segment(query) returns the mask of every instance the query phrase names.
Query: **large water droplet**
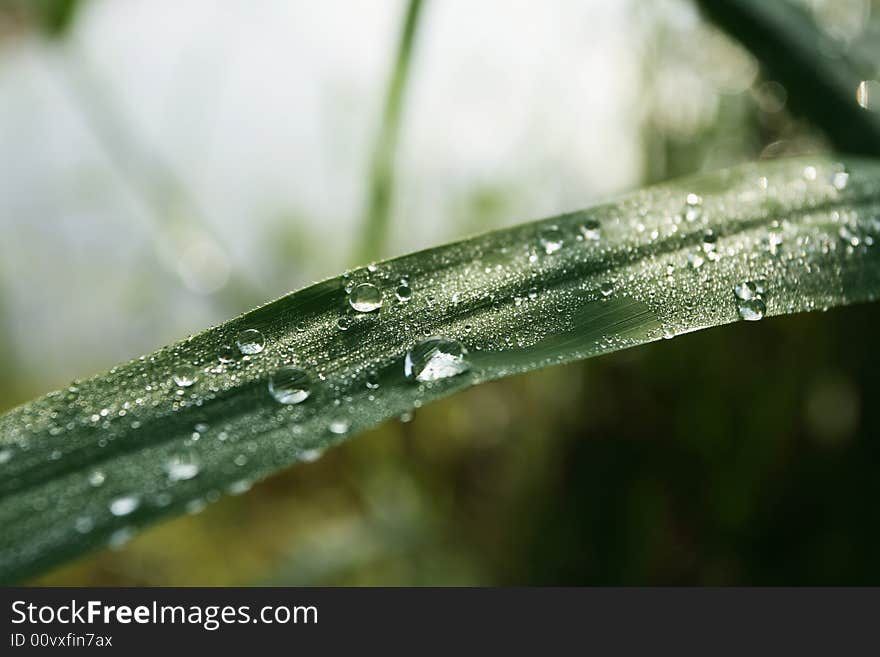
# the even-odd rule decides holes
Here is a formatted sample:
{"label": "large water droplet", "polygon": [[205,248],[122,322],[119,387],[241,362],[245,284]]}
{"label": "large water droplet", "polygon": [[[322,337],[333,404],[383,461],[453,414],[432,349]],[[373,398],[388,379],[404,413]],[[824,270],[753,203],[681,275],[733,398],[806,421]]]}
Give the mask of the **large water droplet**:
{"label": "large water droplet", "polygon": [[471,367],[466,358],[468,353],[465,347],[458,341],[440,337],[431,337],[419,343],[407,352],[404,363],[404,372],[407,377],[421,382],[427,382],[439,380],[455,376],[467,372]]}
{"label": "large water droplet", "polygon": [[279,402],[283,404],[298,404],[306,400],[311,395],[311,376],[304,370],[294,366],[283,366],[270,376],[268,387],[270,394]]}
{"label": "large water droplet", "polygon": [[374,285],[370,283],[363,283],[356,286],[351,292],[349,298],[349,303],[353,309],[359,312],[364,313],[372,312],[378,310],[382,305],[382,296],[380,290]]}
{"label": "large water droplet", "polygon": [[401,284],[396,290],[396,296],[398,300],[402,302],[406,302],[410,300],[412,296],[412,291],[409,286],[405,284]]}
{"label": "large water droplet", "polygon": [[110,502],[109,509],[114,516],[125,516],[137,509],[140,503],[140,498],[134,495],[128,495],[115,498],[115,499]]}
{"label": "large water droplet", "polygon": [[263,351],[265,344],[265,339],[263,335],[258,329],[244,329],[239,333],[236,339],[236,345],[241,353],[247,355],[254,355]]}
{"label": "large water droplet", "polygon": [[555,224],[541,229],[539,233],[539,241],[546,254],[552,254],[560,250],[564,244],[563,232]]}

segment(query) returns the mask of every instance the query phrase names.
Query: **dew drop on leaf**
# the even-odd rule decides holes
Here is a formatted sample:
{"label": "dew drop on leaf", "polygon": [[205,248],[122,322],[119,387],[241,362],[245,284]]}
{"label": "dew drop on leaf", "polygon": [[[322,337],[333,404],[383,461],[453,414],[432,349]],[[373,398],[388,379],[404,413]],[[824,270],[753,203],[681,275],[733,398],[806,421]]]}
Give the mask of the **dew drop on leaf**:
{"label": "dew drop on leaf", "polygon": [[172,378],[174,382],[178,387],[185,388],[190,387],[199,379],[195,368],[191,366],[185,365],[180,367],[173,373]]}
{"label": "dew drop on leaf", "polygon": [[382,305],[382,296],[380,290],[374,285],[370,283],[363,283],[356,286],[351,292],[349,298],[349,303],[352,308],[358,312],[367,313],[378,310]]}
{"label": "dew drop on leaf", "polygon": [[197,476],[200,471],[200,467],[198,463],[193,460],[180,457],[174,457],[166,462],[164,467],[168,477],[169,481],[173,482],[190,480]]}
{"label": "dew drop on leaf", "polygon": [[119,517],[128,515],[138,508],[140,501],[139,497],[132,495],[128,495],[124,496],[118,497],[110,501],[109,508],[113,515]]}
{"label": "dew drop on leaf", "polygon": [[263,351],[265,344],[265,339],[263,335],[259,330],[251,328],[243,330],[239,333],[236,339],[236,345],[241,353],[247,355],[253,355],[258,354]]}
{"label": "dew drop on leaf", "polygon": [[556,224],[542,228],[539,232],[539,242],[545,253],[549,255],[555,253],[561,249],[564,244],[564,240],[562,232]]}
{"label": "dew drop on leaf", "polygon": [[467,372],[471,366],[467,359],[467,350],[460,342],[442,337],[431,337],[417,344],[406,353],[404,364],[404,372],[407,378],[422,382],[430,382],[455,376]]}
{"label": "dew drop on leaf", "polygon": [[756,321],[760,320],[764,317],[766,309],[764,301],[759,298],[753,298],[748,300],[738,300],[737,304],[737,308],[739,315],[743,320],[750,321]]}
{"label": "dew drop on leaf", "polygon": [[598,221],[594,220],[588,220],[581,225],[579,229],[582,236],[585,240],[595,241],[600,239],[600,225]]}
{"label": "dew drop on leaf", "polygon": [[306,400],[311,394],[311,378],[307,371],[295,366],[283,366],[270,376],[268,386],[269,392],[276,401],[283,404],[299,404]]}

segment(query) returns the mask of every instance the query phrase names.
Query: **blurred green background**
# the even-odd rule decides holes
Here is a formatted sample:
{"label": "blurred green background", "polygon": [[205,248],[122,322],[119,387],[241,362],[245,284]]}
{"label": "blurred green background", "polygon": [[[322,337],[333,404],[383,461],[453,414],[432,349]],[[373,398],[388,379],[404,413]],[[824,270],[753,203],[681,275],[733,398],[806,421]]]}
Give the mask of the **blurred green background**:
{"label": "blurred green background", "polygon": [[[101,551],[31,581],[36,584],[90,585],[879,584],[880,423],[869,407],[880,390],[877,304],[717,329],[478,387],[379,428],[193,515],[156,525],[118,549]],[[0,3],[0,250],[0,410],[174,340],[351,265],[363,229],[371,158],[405,5],[397,1],[343,2],[114,0],[6,1]],[[690,1],[444,2],[426,2],[419,20],[402,111],[385,257],[528,219],[577,209],[645,184],[761,158],[833,150],[825,133],[789,108],[786,88],[733,40],[702,19]],[[862,55],[878,44],[880,3],[863,0],[816,0],[800,4],[836,49]],[[877,89],[880,57],[867,58],[869,89]]]}

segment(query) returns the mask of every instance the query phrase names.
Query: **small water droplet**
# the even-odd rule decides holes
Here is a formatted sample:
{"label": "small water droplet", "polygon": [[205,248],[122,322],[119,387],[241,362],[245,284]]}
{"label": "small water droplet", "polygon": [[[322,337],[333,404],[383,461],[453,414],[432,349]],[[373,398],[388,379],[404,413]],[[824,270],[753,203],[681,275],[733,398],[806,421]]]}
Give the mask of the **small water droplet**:
{"label": "small water droplet", "polygon": [[330,432],[337,435],[345,435],[349,431],[351,424],[349,420],[345,418],[337,418],[330,421],[328,428]]}
{"label": "small water droplet", "polygon": [[848,172],[842,171],[838,171],[833,174],[831,178],[831,182],[834,188],[840,191],[844,190],[848,184],[849,176]]}
{"label": "small water droplet", "polygon": [[251,481],[246,479],[242,479],[234,482],[229,485],[226,490],[230,494],[235,495],[239,495],[244,493],[251,489],[252,485]]}
{"label": "small water droplet", "polygon": [[109,507],[112,514],[119,517],[128,515],[138,508],[140,504],[140,498],[134,495],[128,495],[115,498],[110,502]]}
{"label": "small water droplet", "polygon": [[585,240],[595,241],[600,239],[601,235],[600,230],[600,223],[595,220],[587,220],[579,228],[581,234]]}
{"label": "small water droplet", "polygon": [[192,479],[198,475],[200,471],[200,467],[198,463],[191,459],[180,457],[174,457],[165,463],[164,468],[167,474],[169,481],[173,482],[184,481]]}
{"label": "small water droplet", "polygon": [[746,300],[737,299],[737,308],[739,315],[743,320],[750,321],[755,321],[760,320],[764,317],[766,310],[765,302],[761,299],[757,297]]}
{"label": "small water droplet", "polygon": [[603,282],[600,286],[600,292],[603,297],[609,297],[612,295],[614,288],[613,284],[610,282]]}
{"label": "small water droplet", "polygon": [[738,300],[746,301],[758,297],[757,285],[751,281],[747,281],[745,282],[739,283],[734,286],[734,293]]}
{"label": "small water droplet", "polygon": [[323,450],[317,449],[311,449],[302,451],[299,455],[299,460],[304,462],[311,463],[316,461],[321,458],[323,454]]}
{"label": "small water droplet", "polygon": [[217,357],[220,362],[226,364],[235,362],[240,354],[234,345],[230,344],[224,344],[219,347]]}
{"label": "small water droplet", "polygon": [[398,300],[402,302],[406,302],[410,300],[412,296],[412,291],[410,287],[406,284],[402,284],[398,286],[395,293]]}
{"label": "small water droplet", "polygon": [[467,372],[470,368],[470,364],[466,358],[468,353],[465,347],[458,341],[440,337],[431,337],[417,344],[406,353],[404,364],[404,372],[407,378],[422,382],[427,382],[439,380],[455,376]]}
{"label": "small water droplet", "polygon": [[717,237],[716,233],[712,230],[707,230],[703,236],[703,242],[702,247],[705,253],[709,254],[715,252],[717,247]]}
{"label": "small water droplet", "polygon": [[688,264],[691,268],[696,269],[700,268],[705,262],[703,255],[698,252],[688,253],[687,260]]}
{"label": "small water droplet", "polygon": [[365,384],[368,389],[378,389],[380,385],[379,377],[378,373],[374,371],[371,371],[367,373]]}
{"label": "small water droplet", "polygon": [[12,450],[8,448],[3,448],[5,449],[0,449],[0,465],[7,463],[11,460],[13,454]]}
{"label": "small water droplet", "polygon": [[344,331],[348,330],[351,326],[352,322],[349,318],[343,316],[337,319],[336,325],[339,330]]}
{"label": "small water droplet", "polygon": [[564,243],[563,233],[556,224],[542,228],[539,232],[539,241],[545,253],[549,255],[557,252],[563,247]]}
{"label": "small water droplet", "polygon": [[178,387],[184,388],[192,386],[198,379],[197,370],[191,366],[185,365],[178,368],[176,372],[172,375],[172,379]]}
{"label": "small water droplet", "polygon": [[686,197],[686,205],[684,215],[686,221],[691,222],[699,220],[702,216],[702,198],[698,195],[694,193],[689,193]]}
{"label": "small water droplet", "polygon": [[98,487],[102,485],[106,480],[106,476],[104,472],[100,470],[94,470],[88,475],[88,480],[89,484],[93,487]]}
{"label": "small water droplet", "polygon": [[382,305],[382,296],[380,290],[374,285],[370,283],[363,283],[356,286],[351,292],[349,298],[349,303],[352,308],[358,312],[367,313],[378,310]]}
{"label": "small water droplet", "polygon": [[248,462],[247,456],[243,454],[238,454],[233,460],[234,464],[239,467],[243,467]]}
{"label": "small water droplet", "polygon": [[877,102],[880,97],[880,82],[873,80],[864,80],[859,83],[856,92],[856,98],[860,107],[867,110],[875,110],[879,107]]}
{"label": "small water droplet", "polygon": [[86,534],[90,532],[94,527],[94,520],[89,516],[81,516],[76,519],[75,523],[75,527],[76,531],[82,534]]}
{"label": "small water droplet", "polygon": [[122,528],[112,533],[108,540],[108,545],[111,549],[116,550],[120,549],[122,547],[132,539],[134,535],[134,531],[130,528],[126,527],[127,528]]}
{"label": "small water droplet", "polygon": [[308,372],[298,367],[292,366],[283,366],[270,376],[268,386],[269,391],[275,400],[283,404],[298,404],[306,400],[311,395],[311,378]]}
{"label": "small water droplet", "polygon": [[803,171],[803,175],[804,179],[811,182],[816,180],[817,176],[817,169],[813,166],[806,166]]}

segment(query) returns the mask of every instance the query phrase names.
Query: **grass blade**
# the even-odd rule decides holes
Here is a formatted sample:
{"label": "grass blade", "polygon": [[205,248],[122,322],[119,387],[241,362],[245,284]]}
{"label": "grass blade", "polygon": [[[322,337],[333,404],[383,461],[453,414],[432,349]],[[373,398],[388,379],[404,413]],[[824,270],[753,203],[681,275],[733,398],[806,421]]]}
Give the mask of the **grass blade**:
{"label": "grass blade", "polygon": [[423,5],[422,0],[409,0],[402,27],[393,69],[389,82],[380,126],[373,152],[369,175],[369,195],[359,247],[357,262],[368,262],[381,254],[388,230],[394,179],[394,160],[400,127],[400,121],[411,58]]}
{"label": "grass blade", "polygon": [[[880,283],[880,163],[854,160],[846,165],[812,158],[766,162],[649,188],[612,203],[401,257],[305,288],[209,330],[10,411],[0,418],[0,579],[7,582],[26,577],[95,546],[118,541],[160,517],[194,509],[389,418],[482,381],[596,355],[728,322],[825,308],[876,299]],[[440,335],[447,343],[424,341]]]}

